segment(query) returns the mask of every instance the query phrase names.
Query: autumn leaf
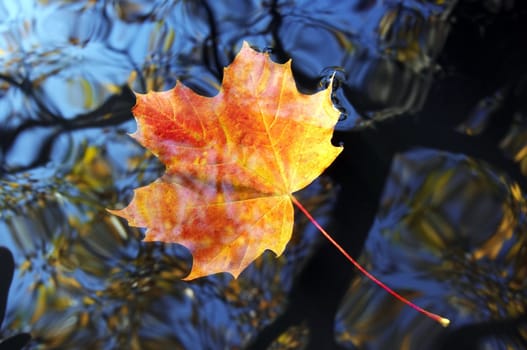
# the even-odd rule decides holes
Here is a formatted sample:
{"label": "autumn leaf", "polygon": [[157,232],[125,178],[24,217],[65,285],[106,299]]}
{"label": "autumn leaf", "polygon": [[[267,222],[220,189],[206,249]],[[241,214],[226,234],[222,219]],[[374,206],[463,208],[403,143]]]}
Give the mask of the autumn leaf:
{"label": "autumn leaf", "polygon": [[291,61],[281,64],[273,63],[267,54],[254,51],[245,43],[231,65],[225,68],[223,83],[219,93],[213,97],[200,96],[179,82],[171,90],[137,95],[137,102],[133,112],[138,124],[138,130],[132,136],[153,153],[166,165],[166,173],[152,184],[135,190],[131,203],[124,209],[111,212],[128,220],[130,225],[147,228],[145,240],[178,243],[189,249],[193,256],[193,267],[186,280],[221,272],[228,272],[236,277],[253,261],[268,249],[280,256],[291,237],[293,226],[292,193],[305,187],[321,174],[334,160],[343,149],[331,144],[333,129],[340,115],[331,102],[331,87],[311,95],[302,94],[297,89],[291,71]]}
{"label": "autumn leaf", "polygon": [[166,166],[166,173],[153,183],[135,190],[131,203],[125,209],[109,211],[128,220],[130,226],[147,227],[145,240],[178,243],[189,249],[193,256],[193,267],[186,280],[227,271],[236,277],[253,261],[268,249],[280,256],[290,239],[293,227],[293,202],[317,228],[359,271],[399,300],[446,327],[450,320],[423,309],[396,293],[361,266],[327,233],[292,194],[308,185],[330,165],[343,149],[331,144],[333,129],[340,115],[331,102],[331,86],[313,95],[302,94],[297,89],[291,71],[291,60],[282,65],[272,62],[267,54],[253,51],[246,42],[230,66],[225,67],[223,85],[215,97],[200,96],[179,82],[171,90],[138,95],[133,111],[139,128],[132,136],[157,156]]}

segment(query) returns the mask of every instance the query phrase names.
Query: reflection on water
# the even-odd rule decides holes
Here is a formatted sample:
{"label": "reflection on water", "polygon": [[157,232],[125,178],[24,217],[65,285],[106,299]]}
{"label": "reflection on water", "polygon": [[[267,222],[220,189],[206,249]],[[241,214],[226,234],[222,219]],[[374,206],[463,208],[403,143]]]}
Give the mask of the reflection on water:
{"label": "reflection on water", "polygon": [[298,350],[305,349],[307,345],[307,341],[309,334],[309,328],[305,324],[301,324],[297,326],[293,326],[288,329],[283,333],[269,346],[268,350]]}
{"label": "reflection on water", "polygon": [[[494,170],[465,156],[429,150],[417,150],[398,155],[395,159],[381,201],[381,206],[367,240],[361,260],[372,273],[417,304],[450,319],[453,323],[449,330],[443,329],[413,310],[395,302],[382,289],[371,289],[371,282],[360,277],[353,281],[337,315],[337,337],[341,343],[350,347],[357,346],[362,349],[380,349],[395,346],[407,349],[432,349],[451,331],[468,324],[492,321],[506,321],[522,316],[527,308],[526,282],[527,278],[527,207],[519,187]],[[473,338],[479,349],[519,349],[527,339],[525,326],[509,332],[514,336],[493,338],[492,334],[478,334],[482,339]]]}
{"label": "reflection on water", "polygon": [[483,99],[477,103],[469,115],[467,119],[458,126],[457,130],[468,135],[479,135],[486,129],[493,115],[503,104],[503,91],[498,91],[493,95]]}
{"label": "reflection on water", "polygon": [[511,159],[518,163],[522,174],[527,176],[527,122],[523,114],[518,113],[516,118],[510,128],[507,134],[503,139],[500,145],[506,155]]}
{"label": "reflection on water", "polygon": [[406,1],[402,2],[372,1],[342,2],[329,6],[324,2],[297,1],[293,7],[284,9],[279,32],[279,40],[285,51],[293,57],[293,68],[309,79],[317,78],[314,72],[323,72],[327,66],[341,67],[345,73],[345,81],[339,96],[339,102],[350,119],[349,124],[366,122],[357,119],[356,109],[358,109],[362,118],[378,120],[401,113],[418,110],[426,97],[431,80],[436,56],[442,48],[448,32],[449,26],[446,19],[455,1]]}
{"label": "reflection on water", "polygon": [[167,88],[173,86],[176,78],[205,93],[212,94],[216,91],[223,66],[229,64],[244,39],[259,48],[271,48],[281,59],[292,58],[298,78],[305,81],[307,90],[314,90],[307,81],[317,81],[328,67],[338,67],[345,72],[343,91],[339,92],[339,101],[349,118],[346,128],[361,122],[352,105],[360,108],[364,118],[378,118],[418,109],[427,91],[435,58],[442,47],[448,31],[447,17],[455,1],[409,1],[402,4],[359,1],[336,5],[320,1],[314,4],[297,1],[208,2],[182,1],[169,2],[131,1],[115,2],[96,1],[33,1],[5,2],[0,5],[0,13],[4,19],[0,28],[1,89],[2,93],[0,118],[14,128],[24,119],[73,119],[99,106],[128,83],[138,91]]}
{"label": "reflection on water", "polygon": [[[106,135],[104,145],[91,140],[91,145],[97,145],[97,151],[91,146],[86,147],[69,173],[60,178],[46,176],[44,172],[12,176],[4,183],[0,244],[9,248],[15,255],[17,268],[6,318],[7,336],[24,330],[30,332],[36,348],[76,348],[88,346],[103,349],[126,348],[136,349],[183,348],[238,348],[252,339],[254,332],[279,315],[294,275],[310,252],[310,248],[318,237],[315,232],[302,229],[308,223],[300,222],[296,227],[305,233],[296,237],[285,255],[278,259],[268,252],[236,281],[222,274],[191,283],[180,281],[190,270],[191,258],[187,251],[177,245],[140,242],[141,234],[104,210],[115,200],[114,184],[129,195],[129,189],[150,182],[159,175],[160,168],[147,168],[154,160],[122,133],[116,136]],[[312,200],[305,199],[306,204],[323,208],[333,192],[320,181],[307,192]],[[115,154],[120,142],[129,142],[128,147]]]}
{"label": "reflection on water", "polygon": [[[0,266],[3,266],[0,270],[0,326],[4,319],[9,290],[14,273],[15,263],[11,252],[6,247],[0,247]],[[21,349],[30,342],[31,337],[29,333],[20,333],[13,336],[7,337],[4,336],[3,331],[0,331],[0,348],[15,350]]]}

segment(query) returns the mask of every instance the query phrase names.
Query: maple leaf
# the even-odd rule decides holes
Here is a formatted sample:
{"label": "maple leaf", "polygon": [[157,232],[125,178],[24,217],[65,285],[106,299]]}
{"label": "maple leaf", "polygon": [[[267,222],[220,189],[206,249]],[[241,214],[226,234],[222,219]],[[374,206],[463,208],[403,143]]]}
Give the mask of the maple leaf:
{"label": "maple leaf", "polygon": [[396,298],[445,326],[449,324],[449,320],[423,309],[396,293],[357,263],[318,223],[292,194],[308,185],[330,165],[344,148],[331,145],[333,130],[340,114],[331,101],[331,86],[315,94],[307,95],[298,92],[291,70],[291,61],[281,64],[272,62],[267,54],[253,51],[246,42],[230,66],[225,67],[223,85],[215,97],[200,96],[179,82],[170,91],[136,94],[137,100],[132,111],[139,127],[132,136],[157,156],[166,166],[166,173],[153,183],[135,190],[133,199],[125,209],[109,211],[128,220],[130,226],[147,227],[145,241],[159,241],[182,244],[193,254],[193,266],[186,280],[226,271],[236,277],[253,261],[268,249],[280,256],[293,233],[293,202],[329,241],[361,272]]}
{"label": "maple leaf", "polygon": [[223,83],[219,93],[213,97],[200,96],[179,82],[171,90],[138,95],[133,112],[139,128],[132,136],[153,153],[166,165],[166,173],[153,183],[135,190],[131,203],[124,209],[110,211],[128,220],[130,226],[147,227],[145,240],[178,243],[189,249],[193,256],[193,267],[186,280],[221,272],[228,272],[236,276],[267,249],[272,250],[277,256],[281,255],[292,234],[294,213],[291,194],[307,186],[329,166],[343,149],[331,144],[333,129],[341,113],[331,103],[331,87],[311,95],[302,94],[297,89],[291,70],[291,61],[281,64],[272,62],[266,53],[258,53],[245,43],[231,65],[225,68]]}

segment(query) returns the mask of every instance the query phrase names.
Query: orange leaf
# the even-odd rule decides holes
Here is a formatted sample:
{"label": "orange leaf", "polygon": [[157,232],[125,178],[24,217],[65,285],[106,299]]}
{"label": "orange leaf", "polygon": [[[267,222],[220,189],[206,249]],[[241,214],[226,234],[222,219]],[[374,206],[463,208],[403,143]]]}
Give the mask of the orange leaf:
{"label": "orange leaf", "polygon": [[300,94],[297,89],[291,71],[291,62],[280,64],[272,62],[267,54],[256,52],[245,43],[231,65],[225,68],[223,84],[218,94],[213,97],[200,96],[179,82],[172,90],[137,95],[137,102],[133,112],[138,124],[138,130],[132,136],[157,156],[166,166],[166,174],[149,185],[135,190],[134,197],[127,208],[110,212],[127,219],[132,226],[147,227],[145,240],[179,243],[187,247],[193,255],[193,268],[186,280],[220,272],[228,272],[236,276],[268,248],[280,256],[291,236],[293,225],[292,193],[308,185],[333,162],[343,148],[331,145],[333,129],[340,115],[332,104],[330,87],[313,95]]}

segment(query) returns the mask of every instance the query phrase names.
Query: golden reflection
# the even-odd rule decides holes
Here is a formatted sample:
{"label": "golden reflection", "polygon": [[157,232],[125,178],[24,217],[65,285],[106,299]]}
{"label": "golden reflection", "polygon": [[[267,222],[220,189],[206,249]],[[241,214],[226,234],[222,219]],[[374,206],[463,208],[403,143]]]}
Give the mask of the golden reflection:
{"label": "golden reflection", "polygon": [[[161,317],[157,312],[165,313],[166,308],[190,312],[187,318],[195,321],[191,327],[212,328],[218,327],[203,314],[200,307],[212,301],[227,310],[230,333],[243,325],[252,334],[279,315],[285,304],[291,280],[308,254],[314,242],[312,233],[302,234],[311,225],[302,219],[295,226],[296,232],[288,248],[291,253],[277,259],[272,253],[265,253],[249,270],[236,280],[219,276],[189,284],[180,280],[189,272],[191,260],[170,245],[140,242],[141,234],[137,229],[131,229],[109,214],[86,193],[87,200],[77,195],[72,201],[63,187],[62,192],[45,197],[45,206],[28,199],[25,210],[26,217],[12,216],[5,221],[10,234],[16,238],[10,248],[19,258],[14,283],[31,296],[24,299],[14,298],[19,311],[6,322],[12,330],[31,328],[31,332],[38,345],[50,348],[78,348],[80,344],[103,348],[107,339],[117,339],[122,348],[145,348],[146,344],[178,344],[178,337],[166,338],[166,333],[154,331],[148,339],[144,337],[146,324],[140,320]],[[304,193],[310,198],[304,201],[316,215],[329,209],[325,204],[335,198],[335,190],[328,182],[318,181]],[[101,154],[94,152],[80,158],[89,164]],[[17,191],[24,186],[13,186]],[[27,194],[33,193],[28,185]],[[210,289],[214,290],[213,294],[207,294]]]}
{"label": "golden reflection", "polygon": [[519,163],[520,169],[523,175],[527,175],[527,128],[519,122],[515,122],[511,127],[507,134],[503,139],[500,144],[500,146],[503,150],[505,154],[511,158],[516,162]]}
{"label": "golden reflection", "polygon": [[[459,323],[480,322],[513,319],[525,314],[527,307],[526,281],[527,271],[527,214],[524,197],[518,185],[509,181],[486,166],[468,158],[430,150],[405,153],[395,158],[389,180],[391,192],[384,192],[376,223],[369,235],[361,260],[372,273],[397,290],[413,291],[413,302],[451,318],[454,329]],[[390,297],[381,291],[370,288],[369,283],[357,277],[351,285],[337,316],[338,339],[344,344],[352,344],[357,347],[385,348],[390,347],[417,349],[427,348],[443,331],[433,324],[427,324],[411,311],[403,308],[396,310]],[[507,347],[507,339],[499,339]]]}
{"label": "golden reflection", "polygon": [[308,343],[309,335],[309,328],[306,324],[302,323],[302,324],[290,327],[277,338],[268,348],[268,350],[300,350],[306,348]]}
{"label": "golden reflection", "polygon": [[502,250],[503,245],[511,238],[518,223],[516,216],[512,211],[508,204],[503,204],[503,214],[502,219],[495,233],[485,242],[472,252],[473,258],[477,260],[484,258],[484,257],[492,260],[496,259]]}

